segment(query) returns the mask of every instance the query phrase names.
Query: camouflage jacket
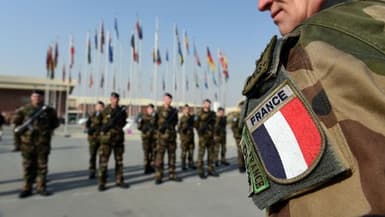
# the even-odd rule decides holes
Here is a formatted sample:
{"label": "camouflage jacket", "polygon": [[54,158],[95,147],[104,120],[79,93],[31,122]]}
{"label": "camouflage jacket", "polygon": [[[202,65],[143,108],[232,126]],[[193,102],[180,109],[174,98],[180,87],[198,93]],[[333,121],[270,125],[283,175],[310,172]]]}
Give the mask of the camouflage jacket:
{"label": "camouflage jacket", "polygon": [[196,116],[192,115],[188,114],[189,115],[182,115],[180,119],[178,127],[178,131],[181,137],[190,137],[194,135],[194,130],[193,132],[194,124],[194,117]]}
{"label": "camouflage jacket", "polygon": [[231,124],[231,129],[233,133],[234,138],[239,138],[240,140],[241,136],[241,131],[239,126],[240,118],[240,112],[233,112],[231,115],[230,122],[231,120],[230,126]]}
{"label": "camouflage jacket", "polygon": [[[109,104],[102,112],[102,125],[101,129],[107,128],[106,132],[103,133],[105,133],[109,132],[114,133],[123,133],[122,129],[126,124],[127,114],[125,111],[121,113],[122,106],[118,106],[118,107],[114,109]],[[114,121],[114,123],[111,122]]]}
{"label": "camouflage jacket", "polygon": [[87,134],[91,136],[98,135],[100,132],[102,125],[103,117],[101,111],[100,113],[94,112],[88,119],[86,123],[87,133]]}
{"label": "camouflage jacket", "polygon": [[178,111],[174,107],[170,107],[167,109],[163,106],[162,106],[158,108],[157,112],[158,116],[158,120],[157,125],[158,123],[158,129],[159,133],[163,134],[167,133],[176,134],[176,130],[175,128],[178,122]]}
{"label": "camouflage jacket", "polygon": [[[385,166],[384,162],[385,156],[385,30],[385,1],[364,0],[342,3],[323,10],[311,17],[280,41],[273,39],[259,60],[254,74],[249,78],[242,93],[248,98],[244,108],[246,134],[242,137],[248,170],[251,194],[255,202],[259,200],[268,189],[275,188],[277,183],[269,180],[273,179],[272,171],[268,171],[269,163],[263,158],[263,146],[255,142],[257,150],[248,144],[259,139],[260,126],[267,128],[267,122],[272,122],[269,106],[277,105],[291,94],[295,95],[313,121],[321,136],[318,140],[322,140],[325,144],[316,167],[308,173],[304,173],[296,182],[284,183],[278,187],[282,193],[303,184],[303,180],[309,179],[318,172],[322,173],[331,168],[342,168],[343,176],[333,175],[328,178],[333,181],[319,183],[315,181],[311,191],[307,185],[290,196],[278,199],[286,202],[270,205],[269,216],[359,216],[367,214],[385,214]],[[287,113],[283,108],[272,108],[271,111],[280,110],[279,116],[287,119],[294,118],[294,122],[305,124],[300,119],[296,120],[298,112]],[[335,153],[328,158],[336,163],[330,164],[322,164],[330,153]],[[302,124],[291,123],[291,127],[300,128]],[[259,163],[263,163],[261,169],[255,169]],[[266,173],[259,177],[256,171]],[[267,199],[275,196],[266,194]],[[308,152],[308,146],[302,146]],[[322,169],[322,165],[329,165]]]}
{"label": "camouflage jacket", "polygon": [[216,116],[215,112],[211,111],[206,112],[202,108],[195,117],[195,121],[194,124],[196,129],[197,129],[199,137],[200,136],[208,136],[212,137],[214,134],[215,124],[216,120]]}
{"label": "camouflage jacket", "polygon": [[[33,142],[40,143],[44,143],[44,145],[49,145],[53,131],[59,126],[59,122],[56,111],[54,108],[48,106],[48,107],[36,120],[32,122],[31,128],[27,130],[21,135],[23,143],[29,143]],[[41,106],[37,107],[32,106],[31,104],[27,104],[17,110],[12,122],[17,126],[21,125],[31,117],[36,112],[41,109]]]}
{"label": "camouflage jacket", "polygon": [[142,133],[142,137],[145,138],[153,136],[158,126],[157,127],[158,116],[156,112],[154,112],[154,113],[150,115],[148,114],[141,115],[139,119],[138,120],[138,131],[139,129]]}
{"label": "camouflage jacket", "polygon": [[217,116],[215,122],[215,127],[214,136],[221,137],[226,136],[226,132],[227,118],[226,116],[220,117]]}

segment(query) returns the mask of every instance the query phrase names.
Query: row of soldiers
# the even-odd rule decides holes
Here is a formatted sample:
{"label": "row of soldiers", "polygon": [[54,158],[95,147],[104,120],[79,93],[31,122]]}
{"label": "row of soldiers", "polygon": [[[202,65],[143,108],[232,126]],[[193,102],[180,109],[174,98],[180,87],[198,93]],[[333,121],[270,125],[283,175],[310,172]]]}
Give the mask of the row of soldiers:
{"label": "row of soldiers", "polygon": [[[169,180],[176,181],[182,181],[176,174],[176,163],[177,133],[179,133],[182,149],[182,169],[186,171],[187,168],[198,169],[198,175],[202,178],[207,178],[204,169],[204,155],[207,150],[207,175],[218,176],[214,164],[219,165],[218,154],[221,147],[221,164],[229,165],[225,158],[226,150],[226,118],[223,107],[218,109],[217,115],[211,109],[211,100],[205,100],[202,109],[195,115],[191,114],[188,104],[183,108],[182,115],[179,122],[178,110],[172,106],[172,94],[166,93],[163,99],[164,104],[155,111],[154,105],[148,105],[145,113],[137,119],[138,127],[142,134],[144,157],[144,173],[150,173],[155,172],[155,184],[161,184],[163,179],[164,157],[167,150],[169,174]],[[46,180],[48,169],[48,159],[51,148],[51,139],[54,131],[59,125],[59,120],[55,109],[44,104],[42,91],[36,90],[31,95],[31,102],[17,110],[12,122],[16,126],[14,130],[16,137],[20,139],[20,148],[23,160],[24,184],[19,197],[24,198],[33,194],[33,184],[36,184],[36,191],[41,195],[46,196],[52,194],[46,190]],[[124,182],[123,168],[124,138],[123,128],[126,124],[127,115],[125,106],[119,105],[119,93],[112,92],[110,99],[110,104],[106,106],[100,100],[95,106],[95,111],[89,118],[86,123],[89,145],[90,156],[89,167],[90,173],[88,178],[93,179],[98,177],[98,191],[106,191],[107,171],[108,161],[113,151],[115,163],[115,185],[122,188],[129,188],[128,184]],[[239,147],[239,142],[241,137],[238,125],[239,117],[239,112],[232,117],[232,127],[238,148],[238,158],[239,168],[241,172],[245,171],[242,152]],[[198,133],[199,141],[198,159],[196,166],[193,159],[195,145],[194,140],[194,127]],[[98,154],[99,156],[99,169],[96,168]]]}

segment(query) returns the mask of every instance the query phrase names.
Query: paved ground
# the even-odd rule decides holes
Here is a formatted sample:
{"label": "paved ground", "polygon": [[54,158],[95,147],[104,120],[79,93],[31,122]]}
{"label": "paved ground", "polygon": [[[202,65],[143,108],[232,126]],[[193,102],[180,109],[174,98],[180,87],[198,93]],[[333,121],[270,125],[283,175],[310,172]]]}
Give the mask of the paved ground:
{"label": "paved ground", "polygon": [[97,191],[96,182],[88,180],[88,147],[84,135],[79,127],[72,125],[69,129],[71,138],[64,138],[62,129],[58,129],[52,143],[53,148],[50,156],[48,189],[55,193],[49,197],[43,197],[35,195],[29,198],[20,200],[17,196],[22,184],[21,176],[22,172],[20,153],[11,152],[13,147],[11,129],[5,127],[5,134],[0,146],[0,217],[116,217],[206,217],[264,216],[264,212],[258,210],[247,196],[248,187],[246,174],[239,174],[236,164],[236,150],[231,134],[228,135],[228,155],[231,166],[219,167],[220,177],[203,180],[198,178],[195,171],[182,172],[178,164],[178,173],[183,179],[182,183],[166,182],[159,186],[155,185],[152,175],[143,175],[141,142],[138,132],[134,131],[132,135],[126,136],[126,151],[124,156],[125,172],[125,179],[132,186],[125,190],[115,188],[113,180],[113,164],[110,160],[110,169],[109,190],[101,193]]}

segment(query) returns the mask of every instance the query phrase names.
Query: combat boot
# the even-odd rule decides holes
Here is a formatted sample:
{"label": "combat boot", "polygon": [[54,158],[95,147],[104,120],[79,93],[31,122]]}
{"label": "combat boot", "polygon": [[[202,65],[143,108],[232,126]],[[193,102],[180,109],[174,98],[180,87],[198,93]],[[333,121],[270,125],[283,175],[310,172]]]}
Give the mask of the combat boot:
{"label": "combat boot", "polygon": [[156,185],[158,185],[162,184],[162,179],[156,179],[155,182]]}
{"label": "combat boot", "polygon": [[116,183],[116,186],[123,189],[126,189],[130,187],[131,186],[127,183],[121,182],[123,183]]}
{"label": "combat boot", "polygon": [[98,190],[99,192],[103,192],[103,191],[107,190],[106,186],[103,184],[99,184],[98,186]]}
{"label": "combat boot", "polygon": [[219,174],[214,170],[210,170],[209,172],[208,170],[208,175],[211,176],[215,177],[219,177]]}
{"label": "combat boot", "polygon": [[241,173],[245,173],[246,171],[246,170],[245,166],[240,166],[239,169],[240,174]]}
{"label": "combat boot", "polygon": [[45,196],[49,196],[52,195],[52,192],[47,191],[46,189],[39,189],[41,190],[37,190],[37,194],[38,194],[45,197]]}
{"label": "combat boot", "polygon": [[19,198],[23,199],[24,198],[28,197],[32,195],[32,190],[24,190],[19,193]]}
{"label": "combat boot", "polygon": [[224,159],[222,161],[221,159],[221,164],[226,166],[230,165],[230,163]]}
{"label": "combat boot", "polygon": [[219,167],[219,161],[215,161],[215,166],[218,167]]}
{"label": "combat boot", "polygon": [[178,177],[174,174],[173,174],[169,176],[169,180],[171,181],[180,182],[183,180],[179,177]]}
{"label": "combat boot", "polygon": [[91,179],[95,179],[96,177],[95,171],[90,171],[89,176],[90,181]]}
{"label": "combat boot", "polygon": [[198,168],[193,164],[195,163],[191,162],[189,164],[189,168],[194,170]]}
{"label": "combat boot", "polygon": [[182,166],[180,167],[182,167],[182,171],[186,171],[187,170],[186,163],[184,162],[182,162]]}

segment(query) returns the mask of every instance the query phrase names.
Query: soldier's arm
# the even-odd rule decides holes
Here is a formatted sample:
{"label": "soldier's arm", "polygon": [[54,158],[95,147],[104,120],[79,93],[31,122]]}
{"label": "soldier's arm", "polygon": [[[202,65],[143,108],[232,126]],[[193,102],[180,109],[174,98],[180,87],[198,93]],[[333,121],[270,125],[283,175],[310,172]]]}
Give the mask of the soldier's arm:
{"label": "soldier's arm", "polygon": [[51,115],[50,116],[50,126],[53,131],[55,129],[60,125],[56,110],[52,108],[50,110]]}
{"label": "soldier's arm", "polygon": [[12,123],[17,126],[22,124],[24,117],[24,115],[22,111],[22,108],[18,108],[20,109],[17,109],[15,114],[14,115],[12,119]]}

